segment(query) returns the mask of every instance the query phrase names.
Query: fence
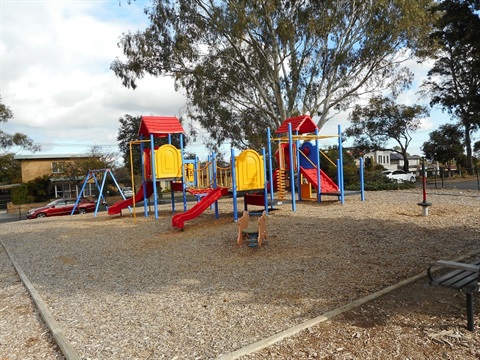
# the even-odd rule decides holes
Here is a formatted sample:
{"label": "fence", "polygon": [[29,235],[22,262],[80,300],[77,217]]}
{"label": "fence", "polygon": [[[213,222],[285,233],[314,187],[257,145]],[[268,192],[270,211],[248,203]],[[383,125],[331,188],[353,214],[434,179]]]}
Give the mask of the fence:
{"label": "fence", "polygon": [[480,172],[478,168],[470,169],[460,169],[450,170],[441,168],[437,171],[427,171],[427,186],[435,188],[458,188],[474,190],[480,190]]}

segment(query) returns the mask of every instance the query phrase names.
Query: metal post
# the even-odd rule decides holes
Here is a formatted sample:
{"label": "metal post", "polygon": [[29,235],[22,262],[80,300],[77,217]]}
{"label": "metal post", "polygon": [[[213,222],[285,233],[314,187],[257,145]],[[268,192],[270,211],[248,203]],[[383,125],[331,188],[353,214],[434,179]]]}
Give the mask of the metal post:
{"label": "metal post", "polygon": [[288,125],[289,151],[290,157],[290,184],[291,188],[292,206],[292,211],[296,212],[295,191],[294,165],[293,156],[294,156],[293,151],[292,127],[291,123],[290,122]]}
{"label": "metal post", "polygon": [[181,156],[181,165],[182,185],[182,195],[183,199],[184,211],[185,213],[187,210],[187,204],[186,187],[185,168],[184,153],[183,134],[180,134],[180,138]]}
{"label": "metal post", "polygon": [[364,183],[364,160],[362,156],[360,159],[360,185],[361,197],[361,201],[363,201],[365,200]]}
{"label": "metal post", "polygon": [[267,183],[267,174],[266,157],[266,153],[265,148],[262,148],[262,152],[264,168],[264,185],[263,183],[264,189],[264,204],[266,213],[268,216],[268,202]]}
{"label": "metal post", "polygon": [[[153,190],[154,200],[154,209],[155,219],[158,219],[158,210],[157,196],[156,175],[156,170],[155,165],[156,163],[155,156],[154,137],[152,133],[150,136],[151,162],[151,173]],[[174,209],[171,210],[174,211]]]}
{"label": "metal post", "polygon": [[272,163],[273,161],[273,157],[271,143],[271,135],[270,128],[267,128],[267,135],[268,153],[268,157],[269,175],[270,195],[271,204],[273,209],[274,199],[274,186],[273,167]]}
{"label": "metal post", "polygon": [[321,202],[321,179],[320,158],[320,146],[318,137],[319,133],[319,129],[317,127],[315,130],[316,139],[315,140],[316,153],[315,155],[317,170],[317,202]]}
{"label": "metal post", "polygon": [[[140,141],[140,152],[141,168],[142,184],[141,184],[143,191],[144,211],[144,215],[147,219],[148,215],[147,201],[146,192],[146,176],[144,166],[145,168],[144,159],[144,143]],[[143,135],[141,135],[139,140],[143,140]],[[137,189],[132,188],[134,193]]]}
{"label": "metal post", "polygon": [[342,140],[341,125],[338,125],[338,135],[339,139],[338,143],[339,159],[339,165],[338,163],[339,169],[339,176],[340,174],[339,181],[338,179],[339,183],[338,185],[340,190],[340,194],[341,204],[343,205],[345,201],[344,185],[344,181],[343,160],[343,155]]}
{"label": "metal post", "polygon": [[467,328],[468,330],[473,332],[475,327],[474,320],[474,307],[473,294],[471,293],[467,293],[466,295],[467,315]]}
{"label": "metal post", "polygon": [[[214,152],[212,152],[212,167],[213,185],[213,189],[216,189],[217,187],[217,174],[216,153]],[[218,200],[216,200],[214,204],[214,206],[215,218],[218,219],[219,217],[219,213]]]}
{"label": "metal post", "polygon": [[235,157],[234,149],[232,147],[231,152],[231,167],[232,181],[233,201],[234,221],[234,222],[238,222],[237,197],[237,186],[236,182]]}

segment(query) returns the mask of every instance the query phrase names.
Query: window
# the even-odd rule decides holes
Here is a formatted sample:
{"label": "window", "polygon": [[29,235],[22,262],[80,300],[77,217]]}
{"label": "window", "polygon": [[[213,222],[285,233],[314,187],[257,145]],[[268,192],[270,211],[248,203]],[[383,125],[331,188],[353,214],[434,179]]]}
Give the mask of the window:
{"label": "window", "polygon": [[64,162],[52,162],[52,173],[54,174],[58,174],[63,172],[62,168],[64,164]]}

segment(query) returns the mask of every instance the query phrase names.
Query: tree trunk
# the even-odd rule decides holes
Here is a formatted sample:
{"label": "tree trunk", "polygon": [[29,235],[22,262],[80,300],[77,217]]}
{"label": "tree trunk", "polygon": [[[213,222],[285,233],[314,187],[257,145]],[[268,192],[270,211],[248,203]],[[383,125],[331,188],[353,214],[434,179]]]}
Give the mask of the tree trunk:
{"label": "tree trunk", "polygon": [[470,134],[471,132],[471,127],[469,124],[465,124],[465,146],[466,150],[467,164],[468,168],[467,170],[468,174],[472,175],[473,173],[473,159],[472,155],[471,138]]}
{"label": "tree trunk", "polygon": [[403,170],[408,173],[409,171],[409,164],[408,155],[406,151],[404,151],[406,150],[402,151],[402,155],[404,159]]}

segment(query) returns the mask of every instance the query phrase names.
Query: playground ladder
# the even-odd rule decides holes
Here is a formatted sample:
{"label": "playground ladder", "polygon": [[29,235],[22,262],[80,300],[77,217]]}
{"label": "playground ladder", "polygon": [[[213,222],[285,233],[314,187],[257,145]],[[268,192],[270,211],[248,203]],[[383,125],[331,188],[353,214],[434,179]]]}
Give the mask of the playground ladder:
{"label": "playground ladder", "polygon": [[285,175],[286,171],[283,167],[282,169],[277,169],[277,191],[278,199],[281,200],[285,200],[286,198],[286,179]]}

